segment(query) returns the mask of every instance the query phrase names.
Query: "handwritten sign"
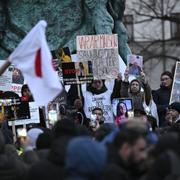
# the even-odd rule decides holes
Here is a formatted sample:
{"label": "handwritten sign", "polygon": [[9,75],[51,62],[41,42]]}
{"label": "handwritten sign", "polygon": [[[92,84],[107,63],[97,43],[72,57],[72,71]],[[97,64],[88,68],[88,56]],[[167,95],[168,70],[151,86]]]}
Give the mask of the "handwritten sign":
{"label": "handwritten sign", "polygon": [[101,35],[95,35],[77,36],[76,42],[77,44],[77,52],[78,60],[81,61],[92,61],[93,73],[94,79],[112,79],[116,78],[119,72],[119,68],[118,47],[118,39],[117,34],[110,35],[106,35],[105,34]]}

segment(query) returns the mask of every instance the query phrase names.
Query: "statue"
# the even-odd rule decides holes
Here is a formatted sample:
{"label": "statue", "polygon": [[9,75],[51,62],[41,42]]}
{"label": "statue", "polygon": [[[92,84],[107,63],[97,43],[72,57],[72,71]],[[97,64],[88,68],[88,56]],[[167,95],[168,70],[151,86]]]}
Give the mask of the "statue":
{"label": "statue", "polygon": [[54,0],[50,3],[45,0],[4,0],[0,3],[2,4],[4,14],[6,18],[5,28],[5,34],[3,38],[0,42],[0,50],[2,53],[0,58],[6,58],[9,54],[17,45],[29,30],[41,19],[46,20],[48,24],[47,31],[47,37],[49,46],[52,51],[60,47],[69,47],[71,52],[72,53],[76,53],[76,35],[104,34],[108,34],[117,33],[119,40],[119,53],[126,64],[127,54],[131,53],[129,48],[127,44],[127,34],[122,22],[123,13],[125,8],[125,0],[65,0]]}

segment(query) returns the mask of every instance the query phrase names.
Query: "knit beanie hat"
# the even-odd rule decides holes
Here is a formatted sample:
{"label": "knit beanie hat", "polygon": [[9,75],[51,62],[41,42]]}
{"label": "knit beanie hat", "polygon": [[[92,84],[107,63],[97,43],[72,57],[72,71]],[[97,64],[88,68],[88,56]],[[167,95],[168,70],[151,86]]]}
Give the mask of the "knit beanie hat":
{"label": "knit beanie hat", "polygon": [[180,114],[180,102],[174,102],[170,105],[169,105],[168,109],[173,109],[179,112]]}
{"label": "knit beanie hat", "polygon": [[104,170],[106,164],[107,156],[106,147],[97,142],[93,140],[88,137],[77,137],[79,138],[74,138],[69,144],[67,150],[65,163],[65,167],[69,172],[78,174],[91,175],[97,175]]}

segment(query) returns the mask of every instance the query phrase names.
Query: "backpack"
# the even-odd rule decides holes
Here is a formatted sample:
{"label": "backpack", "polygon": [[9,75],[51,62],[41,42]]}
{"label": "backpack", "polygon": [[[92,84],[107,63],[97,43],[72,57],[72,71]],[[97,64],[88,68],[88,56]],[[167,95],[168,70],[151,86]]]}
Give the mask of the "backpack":
{"label": "backpack", "polygon": [[167,151],[167,155],[168,155],[170,161],[171,173],[167,176],[163,179],[165,180],[180,180],[180,159],[176,153],[172,151]]}

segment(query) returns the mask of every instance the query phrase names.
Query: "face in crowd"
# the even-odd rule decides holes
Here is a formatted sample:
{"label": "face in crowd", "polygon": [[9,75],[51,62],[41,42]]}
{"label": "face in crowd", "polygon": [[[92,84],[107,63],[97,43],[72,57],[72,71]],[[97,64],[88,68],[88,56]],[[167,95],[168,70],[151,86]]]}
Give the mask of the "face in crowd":
{"label": "face in crowd", "polygon": [[103,81],[101,80],[94,80],[92,83],[92,87],[98,90],[100,90],[103,86]]}
{"label": "face in crowd", "polygon": [[132,93],[135,93],[139,92],[140,88],[140,85],[138,81],[133,81],[131,84],[130,89]]}
{"label": "face in crowd", "polygon": [[31,92],[28,87],[23,90],[23,94],[21,95],[28,97],[30,97],[32,95]]}
{"label": "face in crowd", "polygon": [[99,123],[103,118],[103,114],[102,110],[98,109],[95,109],[95,111],[94,109],[92,113],[95,115],[96,115],[96,119]]}
{"label": "face in crowd", "polygon": [[178,119],[180,114],[179,113],[177,110],[173,109],[169,109],[168,112],[167,112],[172,120],[173,121],[177,120]]}
{"label": "face in crowd", "polygon": [[162,75],[161,78],[161,82],[162,86],[166,87],[170,87],[172,83],[172,79],[167,75]]}
{"label": "face in crowd", "polygon": [[129,151],[127,158],[127,162],[128,161],[130,165],[138,165],[140,166],[142,162],[144,162],[146,160],[147,156],[147,144],[145,139],[141,137],[142,138],[138,138],[133,145],[130,145],[129,150]]}

